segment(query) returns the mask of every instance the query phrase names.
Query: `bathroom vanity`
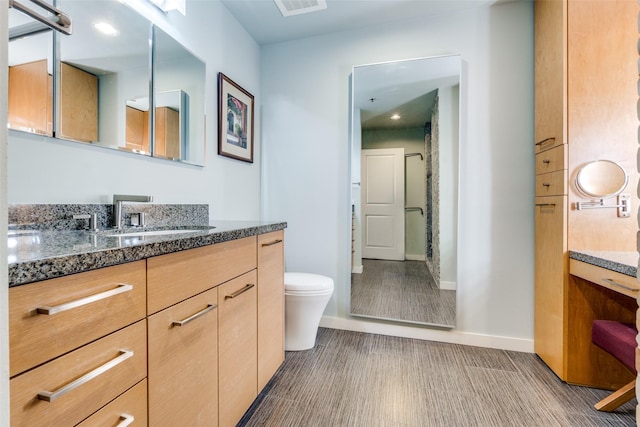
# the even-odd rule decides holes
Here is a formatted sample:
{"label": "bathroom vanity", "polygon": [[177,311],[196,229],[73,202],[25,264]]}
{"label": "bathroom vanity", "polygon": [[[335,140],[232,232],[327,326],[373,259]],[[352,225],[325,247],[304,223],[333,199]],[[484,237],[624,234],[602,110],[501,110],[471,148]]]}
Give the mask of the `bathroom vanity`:
{"label": "bathroom vanity", "polygon": [[11,425],[130,425],[174,426],[179,425],[234,426],[284,360],[284,223],[220,222],[215,227],[189,233],[149,235],[127,238],[127,232],[115,237],[87,231],[17,231],[11,234],[9,292]]}

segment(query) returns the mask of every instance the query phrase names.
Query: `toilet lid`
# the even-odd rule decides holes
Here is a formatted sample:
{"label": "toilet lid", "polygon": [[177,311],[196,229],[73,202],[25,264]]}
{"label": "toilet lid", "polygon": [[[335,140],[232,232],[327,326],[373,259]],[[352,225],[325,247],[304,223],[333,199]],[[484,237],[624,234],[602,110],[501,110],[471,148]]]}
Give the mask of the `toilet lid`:
{"label": "toilet lid", "polygon": [[332,279],[328,277],[320,275],[307,273],[295,273],[287,272],[284,276],[284,283],[285,291],[310,291],[333,290],[334,286],[334,283]]}

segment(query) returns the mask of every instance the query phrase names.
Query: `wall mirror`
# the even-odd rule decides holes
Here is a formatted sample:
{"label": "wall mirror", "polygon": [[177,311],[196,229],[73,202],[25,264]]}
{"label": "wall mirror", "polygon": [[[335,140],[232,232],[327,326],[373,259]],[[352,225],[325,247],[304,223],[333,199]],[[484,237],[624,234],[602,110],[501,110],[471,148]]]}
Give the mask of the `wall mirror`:
{"label": "wall mirror", "polygon": [[8,98],[8,128],[14,130],[50,136],[53,136],[53,32],[43,24],[39,24],[29,17],[10,7],[8,19],[9,31],[8,56],[9,71]]}
{"label": "wall mirror", "polygon": [[[142,15],[120,0],[57,0],[57,6],[73,18],[73,35],[67,36],[46,32],[10,42],[10,51],[15,53],[10,61],[10,74],[15,75],[9,85],[10,99],[38,99],[28,102],[26,107],[10,101],[9,128],[112,149],[188,163],[203,166],[205,159],[204,98],[205,64],[167,34],[156,28]],[[18,73],[13,68],[27,63],[43,76],[37,87],[31,85],[29,92],[37,92],[37,96],[26,97],[18,78],[34,80],[32,74]],[[10,9],[13,26],[20,27],[20,18],[32,23],[19,12]],[[146,99],[146,109],[139,109]],[[152,89],[152,72],[156,78]],[[21,91],[19,98],[12,95]],[[154,63],[150,63],[153,51]]]}
{"label": "wall mirror", "polygon": [[[205,117],[205,63],[159,28],[154,26],[154,65],[155,109],[155,153],[159,156],[175,159],[198,165],[204,165]],[[176,137],[177,142],[172,142],[164,136],[173,133]],[[171,131],[173,121],[176,126]],[[167,106],[167,102],[171,102],[171,106]]]}
{"label": "wall mirror", "polygon": [[461,58],[457,55],[453,55],[358,66],[354,67],[352,75],[351,120],[352,163],[351,167],[352,231],[351,315],[443,327],[455,327],[456,308],[458,160],[459,147]]}
{"label": "wall mirror", "polygon": [[576,188],[584,195],[591,198],[605,199],[619,195],[626,187],[628,183],[628,175],[622,166],[613,161],[607,160],[597,160],[585,164],[580,167],[576,177]]}

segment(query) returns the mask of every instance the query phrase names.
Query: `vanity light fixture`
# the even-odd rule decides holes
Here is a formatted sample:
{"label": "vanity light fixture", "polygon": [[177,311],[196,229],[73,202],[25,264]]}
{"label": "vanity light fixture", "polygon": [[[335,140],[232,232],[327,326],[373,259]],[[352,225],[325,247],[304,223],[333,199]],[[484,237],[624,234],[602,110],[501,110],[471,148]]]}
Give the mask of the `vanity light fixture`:
{"label": "vanity light fixture", "polygon": [[274,0],[275,3],[282,15],[286,17],[301,14],[319,11],[322,10],[327,9],[327,5],[326,0]]}
{"label": "vanity light fixture", "polygon": [[390,117],[391,120],[397,120],[401,119],[401,116],[398,114],[396,113],[391,116]]}
{"label": "vanity light fixture", "polygon": [[100,21],[101,22],[94,23],[94,28],[104,34],[108,36],[116,36],[120,33],[119,32],[115,27],[110,24],[106,22]]}

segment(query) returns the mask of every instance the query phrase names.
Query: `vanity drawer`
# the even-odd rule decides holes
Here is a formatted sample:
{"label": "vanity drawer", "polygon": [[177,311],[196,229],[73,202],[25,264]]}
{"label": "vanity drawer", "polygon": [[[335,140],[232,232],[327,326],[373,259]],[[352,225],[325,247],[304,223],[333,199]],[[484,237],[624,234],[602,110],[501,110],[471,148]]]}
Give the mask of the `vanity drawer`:
{"label": "vanity drawer", "polygon": [[567,144],[562,144],[562,145],[546,151],[536,154],[536,175],[567,169],[567,155],[566,157]]}
{"label": "vanity drawer", "polygon": [[637,298],[640,290],[640,284],[637,278],[623,274],[587,263],[570,258],[570,274],[577,276],[590,282],[607,288],[630,297]]}
{"label": "vanity drawer", "polygon": [[146,314],[146,269],[145,261],[139,261],[16,287],[9,288],[10,376],[13,376],[144,318]]}
{"label": "vanity drawer", "polygon": [[167,307],[243,274],[257,267],[257,238],[254,236],[245,238],[150,258],[147,261],[147,267],[148,299],[147,304],[148,314],[152,314]]}
{"label": "vanity drawer", "polygon": [[[142,320],[130,326],[62,356],[10,380],[10,405],[12,426],[31,426],[40,425],[63,426],[74,425],[83,420],[146,377],[147,356],[146,349],[146,321]],[[50,402],[39,398],[45,391],[53,394]],[[102,368],[102,373],[95,372]]]}
{"label": "vanity drawer", "polygon": [[123,423],[129,421],[132,427],[141,426],[147,426],[147,380],[143,380],[81,423],[76,426],[78,427],[119,426]]}
{"label": "vanity drawer", "polygon": [[536,189],[535,193],[536,197],[552,196],[563,195],[567,195],[567,171],[565,170],[558,171],[537,175],[536,176]]}

